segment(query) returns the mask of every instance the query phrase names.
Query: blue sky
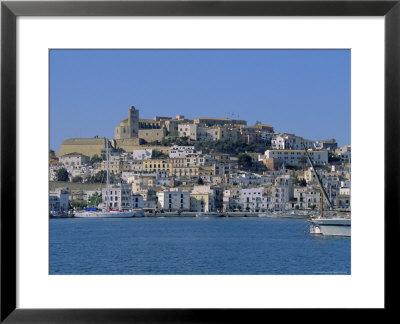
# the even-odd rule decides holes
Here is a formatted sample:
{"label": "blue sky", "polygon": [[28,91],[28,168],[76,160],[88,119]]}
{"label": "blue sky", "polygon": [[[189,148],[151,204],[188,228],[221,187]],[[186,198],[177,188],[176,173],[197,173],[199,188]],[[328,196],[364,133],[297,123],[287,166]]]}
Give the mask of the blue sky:
{"label": "blue sky", "polygon": [[174,117],[179,114],[189,118],[200,117],[224,117],[244,119],[252,126],[257,121],[274,126],[276,131],[288,132],[313,140],[335,138],[341,146],[350,144],[350,50],[50,50],[50,148],[57,151],[64,139],[76,137],[91,137],[95,136],[113,138],[115,125],[127,117],[128,108],[133,105],[140,110],[140,118],[152,118],[157,115]]}

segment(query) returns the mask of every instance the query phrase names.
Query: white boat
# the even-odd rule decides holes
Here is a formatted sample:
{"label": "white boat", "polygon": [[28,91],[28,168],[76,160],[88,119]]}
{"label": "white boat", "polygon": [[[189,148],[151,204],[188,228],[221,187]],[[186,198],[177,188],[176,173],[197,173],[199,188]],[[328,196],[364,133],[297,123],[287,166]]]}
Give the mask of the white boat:
{"label": "white boat", "polygon": [[79,218],[127,218],[134,217],[135,212],[134,211],[130,211],[114,210],[110,207],[108,211],[91,211],[77,212],[74,217]]}
{"label": "white boat", "polygon": [[108,203],[109,199],[108,195],[109,191],[109,160],[108,143],[108,139],[106,139],[106,145],[107,167],[106,173],[107,177],[106,190],[105,202],[105,206],[104,210],[86,211],[74,213],[76,218],[124,218],[139,217],[144,215],[144,211],[136,209],[131,211],[117,210],[112,208]]}
{"label": "white boat", "polygon": [[49,218],[70,218],[74,217],[74,213],[72,211],[64,212],[51,211],[49,216],[51,217]]}
{"label": "white boat", "polygon": [[309,218],[309,214],[308,213],[293,211],[289,213],[287,213],[280,217],[288,218],[305,219]]}
{"label": "white boat", "polygon": [[321,217],[319,218],[315,218],[310,220],[311,224],[310,229],[310,234],[315,235],[334,236],[338,236],[351,237],[351,218],[335,217]]}
{"label": "white boat", "polygon": [[225,214],[221,213],[213,212],[200,212],[202,213],[198,213],[197,212],[196,217],[207,217],[211,218],[218,217],[225,217]]}

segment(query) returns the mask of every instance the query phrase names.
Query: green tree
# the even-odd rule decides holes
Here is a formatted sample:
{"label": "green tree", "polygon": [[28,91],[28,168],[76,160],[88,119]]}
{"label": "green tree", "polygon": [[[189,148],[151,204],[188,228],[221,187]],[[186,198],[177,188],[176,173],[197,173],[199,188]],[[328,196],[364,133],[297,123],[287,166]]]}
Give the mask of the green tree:
{"label": "green tree", "polygon": [[101,193],[95,192],[95,193],[91,195],[88,199],[88,206],[93,207],[97,207],[102,201],[102,195]]}
{"label": "green tree", "polygon": [[203,179],[199,177],[199,178],[197,182],[199,185],[203,185],[204,183]]}
{"label": "green tree", "polygon": [[164,159],[169,157],[168,155],[161,151],[155,150],[153,150],[152,153],[152,159]]}
{"label": "green tree", "polygon": [[91,176],[88,182],[93,183],[101,183],[105,182],[106,172],[107,171],[102,170],[95,174],[96,175]]}
{"label": "green tree", "polygon": [[248,154],[242,153],[238,155],[238,163],[239,167],[244,168],[248,168],[252,166],[252,161],[251,157]]}
{"label": "green tree", "polygon": [[87,206],[87,203],[85,201],[79,200],[75,200],[77,201],[72,201],[71,204],[74,208],[81,209]]}
{"label": "green tree", "polygon": [[301,179],[299,182],[299,186],[303,186],[303,187],[307,186],[307,183],[305,179]]}
{"label": "green tree", "polygon": [[328,153],[328,163],[340,162],[341,160],[340,156],[332,154],[333,153]]}
{"label": "green tree", "polygon": [[93,164],[97,162],[101,162],[103,161],[101,157],[100,157],[96,154],[94,154],[91,158],[90,163]]}
{"label": "green tree", "polygon": [[69,180],[69,175],[68,171],[64,168],[59,168],[61,169],[58,169],[56,173],[56,177],[57,181],[64,181],[64,182]]}

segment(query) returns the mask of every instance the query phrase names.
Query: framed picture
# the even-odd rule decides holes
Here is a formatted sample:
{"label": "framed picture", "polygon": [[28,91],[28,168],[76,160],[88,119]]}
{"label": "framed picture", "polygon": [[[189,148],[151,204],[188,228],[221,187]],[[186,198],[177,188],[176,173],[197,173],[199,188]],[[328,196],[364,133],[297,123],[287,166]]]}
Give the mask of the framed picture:
{"label": "framed picture", "polygon": [[[45,1],[3,1],[1,7],[2,40],[1,151],[1,320],[10,323],[35,321],[60,323],[111,322],[230,322],[238,312],[251,315],[273,308],[393,308],[394,301],[389,297],[398,284],[390,256],[399,231],[394,201],[398,200],[400,9],[399,1],[260,1],[237,1]],[[299,297],[299,291],[319,289],[319,302]],[[237,247],[225,265],[220,251],[227,251],[227,242]],[[266,269],[265,264],[287,252],[285,266],[273,263]],[[102,244],[91,243],[90,233],[101,234]],[[329,207],[341,213],[320,219]],[[292,253],[294,247],[307,246],[307,253]],[[73,184],[89,183],[83,194]],[[110,223],[87,218],[120,218]],[[272,233],[274,241],[261,240],[263,233]],[[368,279],[370,290],[357,300]],[[319,234],[328,239],[309,240],[310,234]],[[119,232],[119,244],[109,235],[110,231]],[[289,228],[299,235],[282,237]],[[316,249],[330,255],[325,262]],[[136,251],[144,241],[151,248]],[[352,218],[346,217],[350,209],[350,173]],[[199,247],[187,250],[182,241]],[[88,164],[88,169],[75,171],[80,164]],[[52,180],[68,183],[56,188]],[[327,140],[328,129],[337,140]],[[117,266],[120,259],[125,260],[125,269]],[[339,299],[331,296],[349,289]],[[126,163],[130,170],[116,170]],[[137,263],[126,262],[134,254]],[[308,220],[288,220],[307,216]],[[347,237],[336,241],[331,236]],[[144,229],[152,228],[145,238]],[[321,181],[318,170],[325,175]]]}

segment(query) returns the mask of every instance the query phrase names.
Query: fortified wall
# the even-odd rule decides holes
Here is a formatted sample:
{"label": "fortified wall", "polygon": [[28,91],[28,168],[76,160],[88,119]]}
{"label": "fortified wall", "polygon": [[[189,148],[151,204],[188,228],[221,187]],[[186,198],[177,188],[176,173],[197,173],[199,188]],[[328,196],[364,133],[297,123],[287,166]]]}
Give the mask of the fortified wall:
{"label": "fortified wall", "polygon": [[[102,152],[105,152],[106,148],[106,138],[69,138],[71,139],[64,140],[61,145],[60,150],[55,153],[57,157],[67,154],[74,153],[79,153],[91,157],[96,154],[101,157]],[[111,144],[109,144],[109,148],[111,148]]]}

